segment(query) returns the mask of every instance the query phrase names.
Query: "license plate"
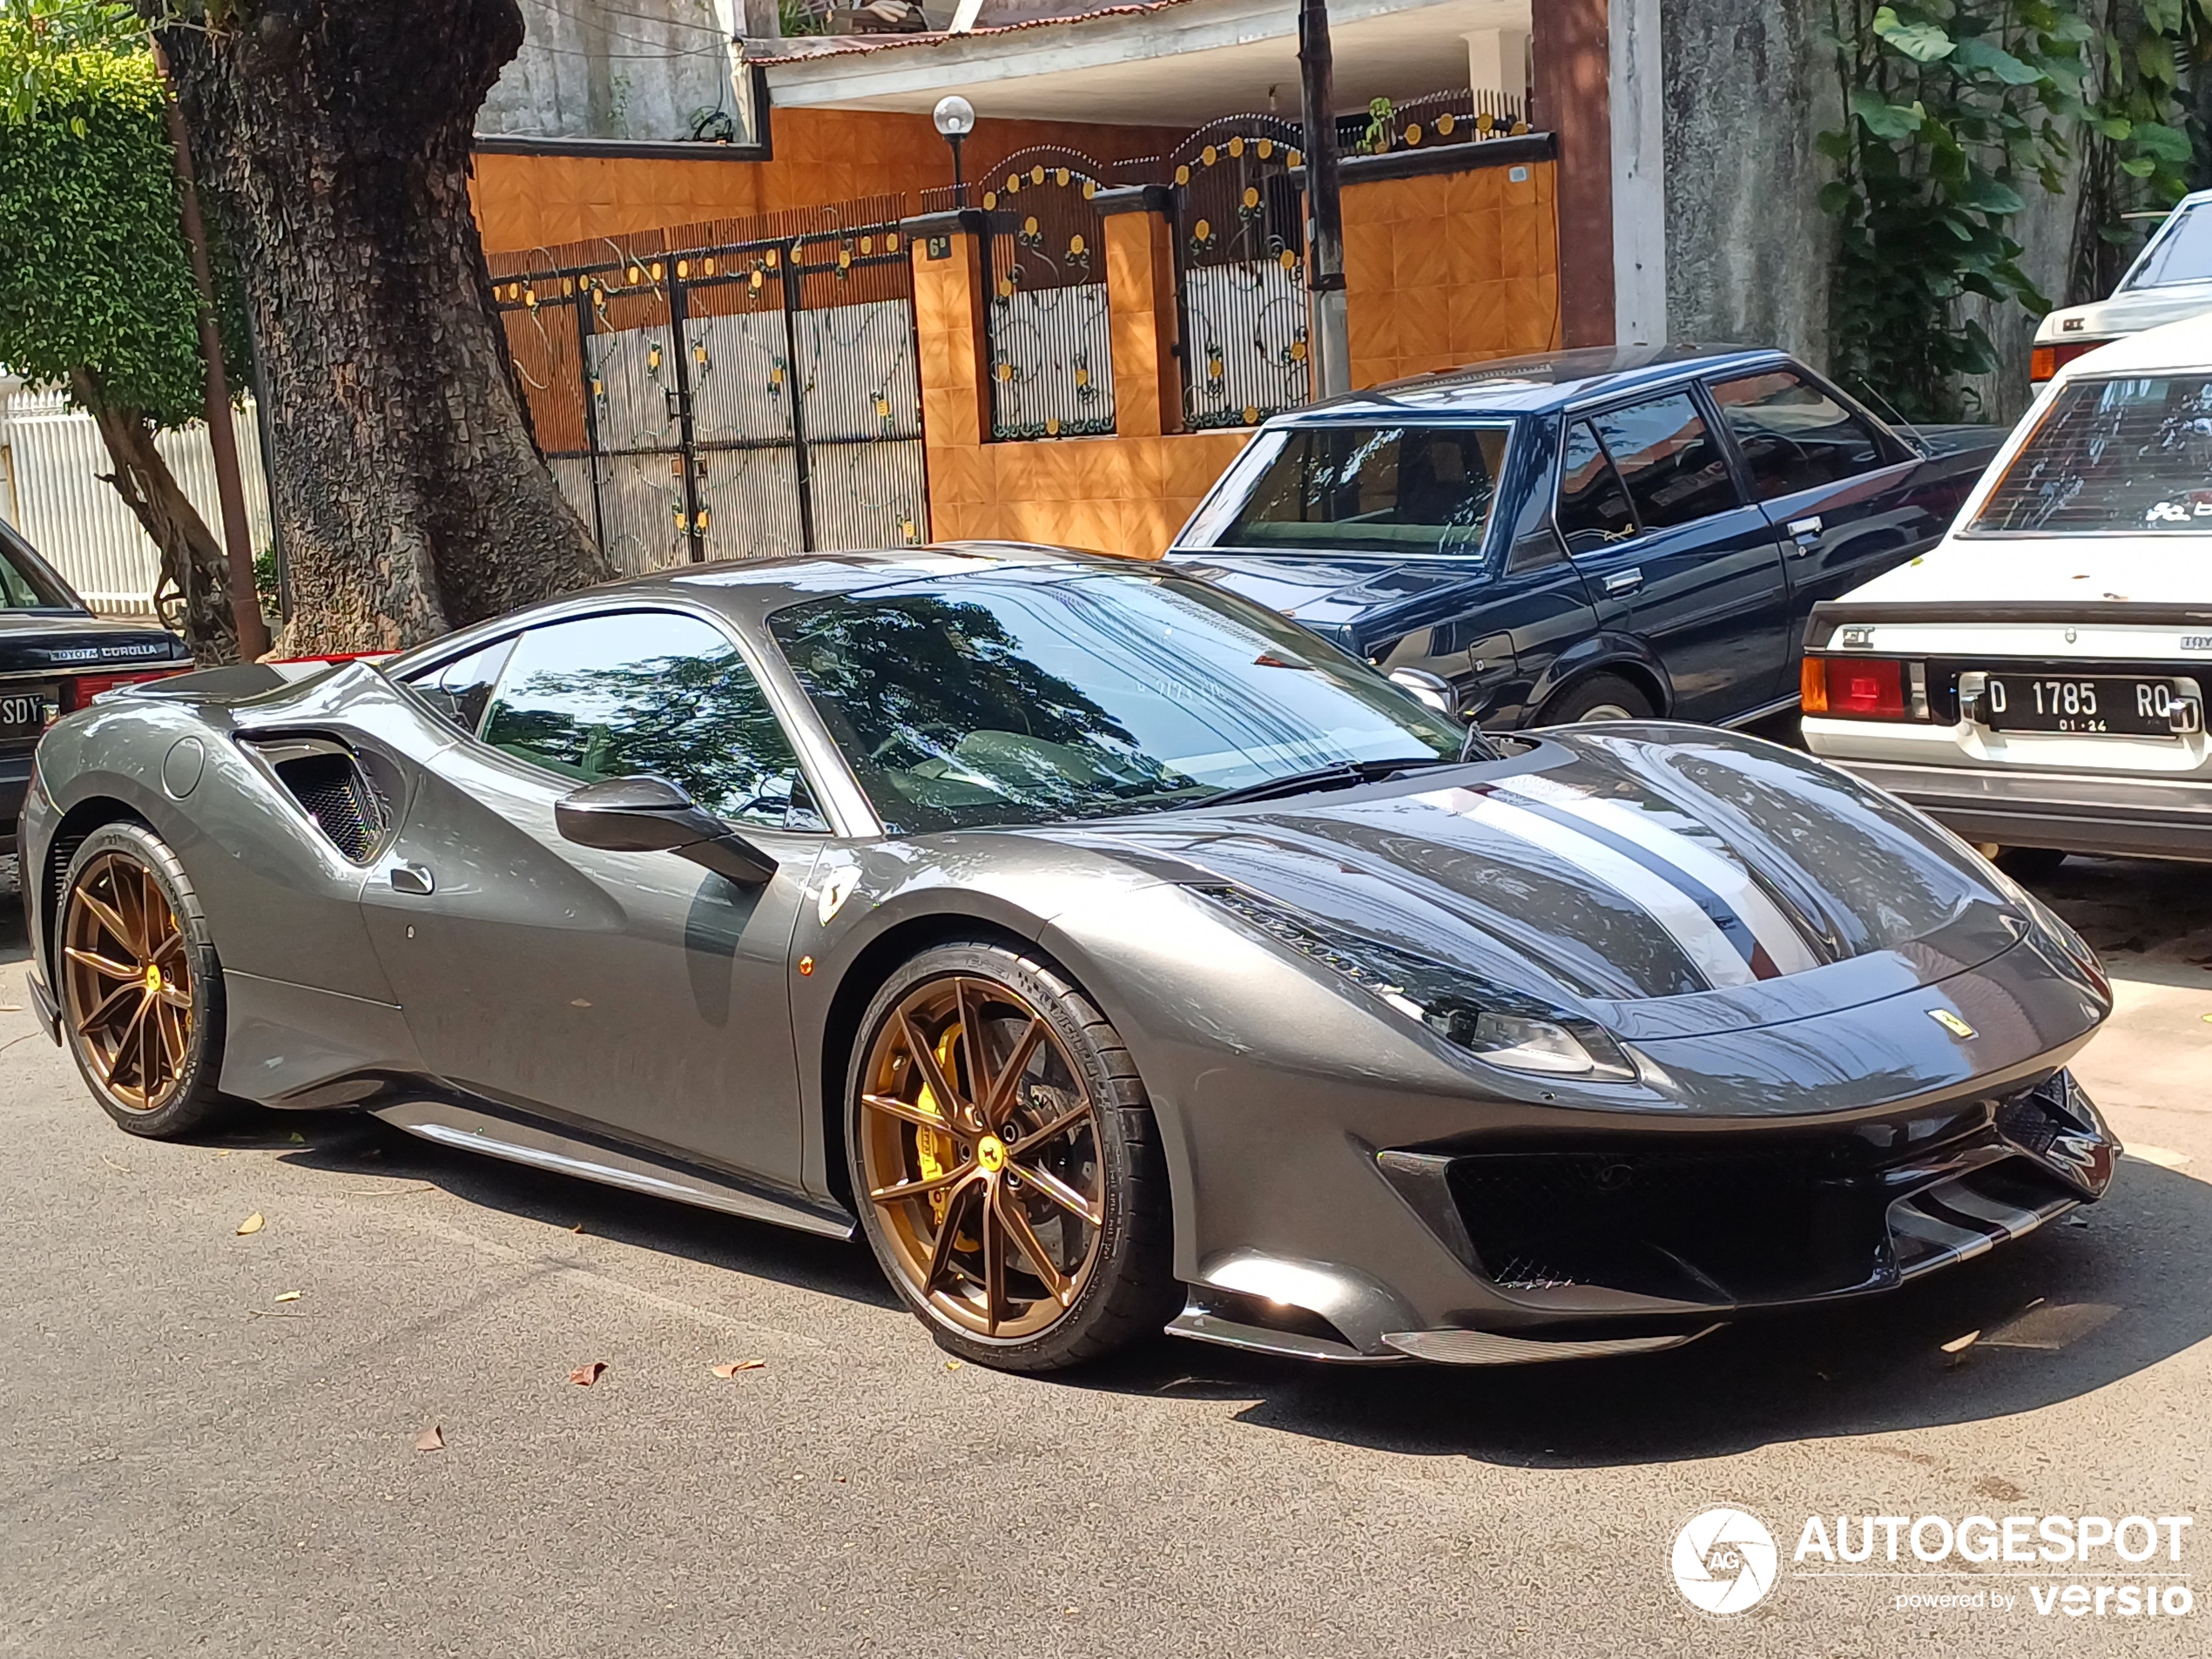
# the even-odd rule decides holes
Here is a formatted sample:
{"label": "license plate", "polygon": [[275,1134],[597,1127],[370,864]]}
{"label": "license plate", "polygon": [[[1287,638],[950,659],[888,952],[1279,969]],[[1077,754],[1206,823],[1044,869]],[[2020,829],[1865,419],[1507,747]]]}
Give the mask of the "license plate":
{"label": "license plate", "polygon": [[57,702],[57,690],[50,685],[12,689],[0,693],[0,740],[39,737],[45,728],[48,709]]}
{"label": "license plate", "polygon": [[1988,674],[1981,701],[1983,723],[1994,729],[2048,732],[2062,733],[2168,736],[2199,728],[2202,718],[2197,702],[2179,691],[2171,678],[2124,676],[2005,673]]}

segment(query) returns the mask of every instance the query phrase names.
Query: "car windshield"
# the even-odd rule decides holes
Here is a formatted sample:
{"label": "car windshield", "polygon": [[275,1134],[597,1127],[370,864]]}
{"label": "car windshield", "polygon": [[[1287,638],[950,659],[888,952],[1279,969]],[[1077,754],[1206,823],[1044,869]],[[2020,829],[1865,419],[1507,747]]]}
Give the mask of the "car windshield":
{"label": "car windshield", "polygon": [[14,542],[14,538],[0,528],[0,610],[77,609],[77,599]]}
{"label": "car windshield", "polygon": [[2126,291],[2146,289],[2212,279],[2212,202],[2182,209],[2161,231],[2121,287]]}
{"label": "car windshield", "polygon": [[1455,759],[1464,733],[1365,666],[1273,613],[1199,583],[1157,570],[1055,566],[926,579],[801,604],[772,614],[770,629],[887,825],[895,833],[1078,819],[1178,806],[1336,763]]}
{"label": "car windshield", "polygon": [[1503,425],[1328,424],[1292,427],[1231,512],[1208,514],[1204,541],[1224,549],[1457,556],[1472,561],[1480,556],[1510,429]]}
{"label": "car windshield", "polygon": [[2062,388],[1967,528],[1967,534],[2202,534],[2212,528],[2212,377],[2196,374],[2152,378],[2077,381]]}

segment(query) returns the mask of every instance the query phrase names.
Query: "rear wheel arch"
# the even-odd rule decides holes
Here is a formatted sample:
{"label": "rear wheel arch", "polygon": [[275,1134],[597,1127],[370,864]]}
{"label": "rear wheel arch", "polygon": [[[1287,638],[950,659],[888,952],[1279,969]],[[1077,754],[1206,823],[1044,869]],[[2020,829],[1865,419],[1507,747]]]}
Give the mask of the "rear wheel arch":
{"label": "rear wheel arch", "polygon": [[1634,658],[1622,657],[1603,659],[1580,665],[1563,678],[1544,696],[1530,725],[1541,725],[1556,723],[1557,711],[1595,680],[1613,679],[1620,680],[1641,694],[1656,715],[1665,715],[1670,700],[1660,676],[1648,664]]}

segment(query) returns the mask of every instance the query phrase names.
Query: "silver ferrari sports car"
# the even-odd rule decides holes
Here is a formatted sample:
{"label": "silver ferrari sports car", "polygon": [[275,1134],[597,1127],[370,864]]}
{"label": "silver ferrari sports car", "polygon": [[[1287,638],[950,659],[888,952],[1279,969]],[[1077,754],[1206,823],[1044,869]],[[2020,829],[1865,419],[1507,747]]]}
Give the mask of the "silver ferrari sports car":
{"label": "silver ferrari sports car", "polygon": [[864,1233],[894,1285],[948,1350],[1005,1368],[1064,1367],[1158,1332],[1332,1361],[1490,1364],[1654,1350],[1763,1310],[1880,1292],[2021,1234],[2106,1190],[2117,1147],[2066,1065],[2110,1009],[2098,963],[2064,923],[1927,819],[1803,754],[1715,729],[1628,722],[1486,738],[1278,616],[1169,568],[977,543],[683,569],[543,604],[377,664],[220,669],[112,691],[46,732],[22,822],[34,995],[102,1107],[134,1134],[190,1136],[233,1105],[362,1109],[430,1141],[823,1234]]}

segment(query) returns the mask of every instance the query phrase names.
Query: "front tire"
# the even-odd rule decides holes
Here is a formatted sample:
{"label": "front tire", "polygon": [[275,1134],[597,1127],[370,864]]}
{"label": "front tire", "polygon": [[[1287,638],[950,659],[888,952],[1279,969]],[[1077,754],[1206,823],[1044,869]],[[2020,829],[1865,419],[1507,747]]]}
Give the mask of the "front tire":
{"label": "front tire", "polygon": [[887,1277],[943,1348],[979,1363],[1012,1371],[1049,1372],[1093,1360],[1158,1332],[1181,1305],[1171,1268],[1172,1227],[1163,1160],[1143,1083],[1117,1033],[1078,988],[1047,963],[994,943],[940,946],[910,961],[877,993],[864,1018],[847,1081],[847,1162],[864,1231]]}
{"label": "front tire", "polygon": [[206,1131],[227,1116],[228,1102],[218,1093],[224,1008],[221,972],[206,920],[188,877],[168,845],[143,826],[122,822],[98,829],[78,846],[69,863],[57,914],[57,988],[64,1039],[93,1096],[120,1128],[152,1138],[174,1138]]}

